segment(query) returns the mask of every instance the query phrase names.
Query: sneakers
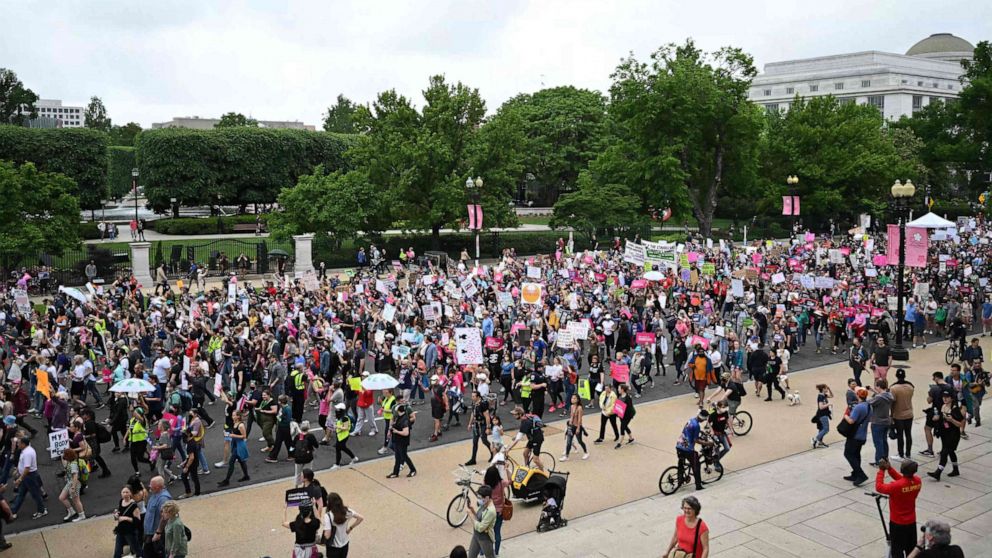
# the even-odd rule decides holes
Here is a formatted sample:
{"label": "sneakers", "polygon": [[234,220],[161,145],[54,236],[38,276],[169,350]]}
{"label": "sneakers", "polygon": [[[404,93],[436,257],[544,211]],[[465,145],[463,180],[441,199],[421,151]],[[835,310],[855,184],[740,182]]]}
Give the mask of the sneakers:
{"label": "sneakers", "polygon": [[264,461],[268,463],[278,463],[278,460],[270,458],[265,458],[265,460]]}
{"label": "sneakers", "polygon": [[349,463],[349,465],[353,465],[359,462],[359,458],[357,456],[353,458],[352,459]]}
{"label": "sneakers", "polygon": [[812,437],[811,440],[812,449],[816,449],[818,445],[818,443],[815,437]]}
{"label": "sneakers", "polygon": [[594,444],[599,444],[603,443],[604,440],[602,438],[598,438],[593,441]]}
{"label": "sneakers", "polygon": [[86,518],[85,513],[79,513],[70,521],[73,522],[78,522],[85,519]]}
{"label": "sneakers", "polygon": [[582,458],[583,460],[587,460],[588,459],[590,454],[588,453],[584,453]]}
{"label": "sneakers", "polygon": [[266,441],[264,437],[264,436],[258,439],[259,442],[264,442]]}
{"label": "sneakers", "polygon": [[932,449],[929,449],[918,452],[922,455],[932,457],[934,456],[934,451],[933,453]]}
{"label": "sneakers", "polygon": [[222,461],[214,464],[214,467],[219,468],[221,468],[225,466],[225,463]]}
{"label": "sneakers", "polygon": [[67,515],[61,520],[65,523],[70,521],[75,517],[76,513],[75,511],[70,509],[71,510],[67,510]]}
{"label": "sneakers", "polygon": [[340,465],[334,464],[330,469],[330,471],[334,471],[337,470],[341,468]]}
{"label": "sneakers", "polygon": [[559,461],[563,462],[568,461],[568,456],[563,454],[559,459]]}
{"label": "sneakers", "polygon": [[229,486],[230,484],[229,480],[225,480],[227,479],[223,480],[218,483],[218,487],[222,487],[221,488]]}
{"label": "sneakers", "polygon": [[43,510],[37,512],[32,515],[32,519],[39,519],[43,517],[48,515],[48,513],[49,513],[47,509],[43,509]]}
{"label": "sneakers", "polygon": [[387,447],[381,447],[377,452],[378,455],[383,455],[387,454],[389,450],[388,449]]}

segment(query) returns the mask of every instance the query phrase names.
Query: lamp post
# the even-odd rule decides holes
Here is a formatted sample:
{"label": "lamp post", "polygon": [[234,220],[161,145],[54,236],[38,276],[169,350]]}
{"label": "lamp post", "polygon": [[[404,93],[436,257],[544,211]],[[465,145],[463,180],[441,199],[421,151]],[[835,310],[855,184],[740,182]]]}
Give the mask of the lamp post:
{"label": "lamp post", "polygon": [[[483,185],[483,180],[480,175],[473,180],[470,175],[466,180],[465,185],[472,199],[473,205],[479,205],[479,200],[481,193],[481,189]],[[475,232],[475,266],[479,267],[480,251],[480,243],[479,232],[481,227],[481,223],[476,223]]]}
{"label": "lamp post", "polygon": [[787,183],[789,187],[789,194],[791,197],[791,214],[792,218],[791,231],[791,236],[795,238],[796,232],[796,208],[797,186],[799,182],[799,178],[794,175],[787,176]]}
{"label": "lamp post", "polygon": [[139,222],[138,221],[138,183],[139,171],[137,167],[136,167],[131,170],[132,180],[132,187],[134,199],[135,207],[135,223]]}
{"label": "lamp post", "polygon": [[903,299],[904,295],[905,241],[905,213],[909,208],[916,189],[912,182],[908,179],[904,185],[897,179],[891,188],[892,206],[898,217],[899,234],[897,284],[897,315],[895,321],[897,325],[895,344],[890,352],[893,360],[905,361],[909,359],[908,350],[903,347],[904,313]]}

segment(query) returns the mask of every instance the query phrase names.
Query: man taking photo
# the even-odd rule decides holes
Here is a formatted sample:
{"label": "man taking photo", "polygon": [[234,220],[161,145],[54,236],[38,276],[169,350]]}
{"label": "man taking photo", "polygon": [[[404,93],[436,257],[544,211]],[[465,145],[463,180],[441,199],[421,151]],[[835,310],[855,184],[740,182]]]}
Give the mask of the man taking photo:
{"label": "man taking photo", "polygon": [[[879,460],[875,486],[875,492],[889,496],[890,519],[889,526],[891,542],[891,558],[903,558],[912,552],[916,544],[916,516],[915,503],[922,486],[922,481],[916,474],[919,466],[914,460],[906,459],[901,462],[899,472],[892,468],[888,460],[884,458]],[[892,482],[885,483],[886,472],[892,478]]]}

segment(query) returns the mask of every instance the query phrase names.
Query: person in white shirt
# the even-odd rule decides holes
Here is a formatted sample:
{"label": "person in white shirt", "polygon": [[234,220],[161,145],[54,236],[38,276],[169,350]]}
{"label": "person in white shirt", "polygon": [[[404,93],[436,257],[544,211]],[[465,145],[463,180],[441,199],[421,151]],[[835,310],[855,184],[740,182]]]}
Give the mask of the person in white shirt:
{"label": "person in white shirt", "polygon": [[172,364],[168,356],[159,348],[159,357],[154,362],[153,372],[161,384],[165,386],[168,381],[168,377]]}
{"label": "person in white shirt", "polygon": [[364,516],[346,507],[338,494],[333,492],[327,495],[327,502],[326,511],[322,520],[323,535],[326,542],[325,555],[329,557],[343,557],[348,555],[350,540],[350,533],[360,524],[364,521]]}
{"label": "person in white shirt", "polygon": [[37,512],[31,516],[34,520],[47,515],[48,511],[44,503],[41,487],[41,480],[38,473],[37,456],[36,451],[30,445],[30,440],[26,437],[18,438],[18,444],[21,451],[17,467],[20,476],[15,480],[14,485],[17,489],[17,494],[11,505],[11,511],[15,519],[18,512],[23,504],[26,494],[30,493],[37,506]]}

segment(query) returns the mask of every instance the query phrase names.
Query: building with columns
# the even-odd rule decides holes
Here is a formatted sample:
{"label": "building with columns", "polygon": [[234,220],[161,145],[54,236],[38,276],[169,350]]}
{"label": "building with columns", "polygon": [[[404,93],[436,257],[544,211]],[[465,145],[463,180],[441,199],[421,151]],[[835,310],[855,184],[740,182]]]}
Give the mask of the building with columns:
{"label": "building with columns", "polygon": [[750,100],[763,106],[768,110],[787,110],[797,95],[804,98],[815,96],[832,95],[843,103],[869,104],[877,107],[887,120],[897,120],[903,116],[908,116],[932,102],[956,97],[962,86],[960,79],[963,73],[961,59],[972,59],[974,46],[967,41],[948,33],[938,33],[919,41],[904,54],[870,51],[769,63],[764,66],[764,71],[753,80],[749,95]]}

